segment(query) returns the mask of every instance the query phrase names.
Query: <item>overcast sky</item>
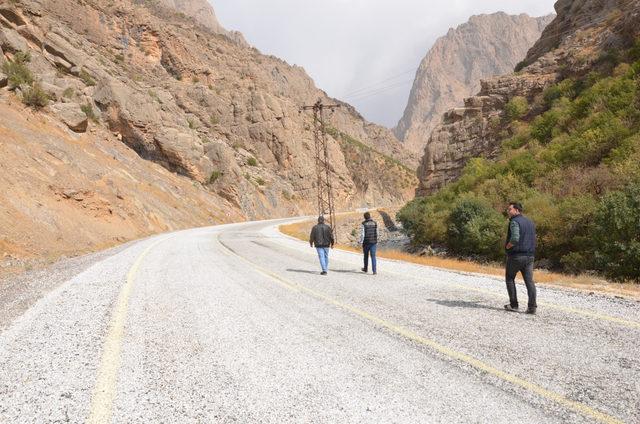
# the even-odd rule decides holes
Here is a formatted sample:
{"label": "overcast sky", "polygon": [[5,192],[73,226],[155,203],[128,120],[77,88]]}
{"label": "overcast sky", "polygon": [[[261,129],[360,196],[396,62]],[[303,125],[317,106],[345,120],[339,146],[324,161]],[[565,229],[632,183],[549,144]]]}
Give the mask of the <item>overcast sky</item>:
{"label": "overcast sky", "polygon": [[395,126],[403,114],[417,67],[437,38],[445,34],[450,28],[466,22],[471,15],[503,11],[511,14],[526,13],[534,17],[552,13],[555,0],[353,0],[210,0],[220,22],[225,28],[242,32],[249,43],[264,53],[276,56],[290,63],[302,66],[314,80],[317,86],[332,96],[354,105],[368,120],[389,127]]}

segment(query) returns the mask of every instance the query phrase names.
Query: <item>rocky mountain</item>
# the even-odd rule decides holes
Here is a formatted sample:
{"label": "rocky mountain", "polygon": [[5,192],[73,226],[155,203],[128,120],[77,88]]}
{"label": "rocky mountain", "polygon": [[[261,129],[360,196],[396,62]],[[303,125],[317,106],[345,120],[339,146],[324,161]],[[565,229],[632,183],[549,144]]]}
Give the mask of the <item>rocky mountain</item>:
{"label": "rocky mountain", "polygon": [[446,35],[438,39],[420,64],[403,117],[394,130],[397,137],[412,151],[422,153],[432,130],[441,120],[442,114],[451,108],[462,105],[464,99],[478,92],[480,88],[480,80],[510,72],[539,38],[542,31],[553,19],[554,15],[534,18],[524,14],[514,16],[499,12],[494,14],[472,16],[469,21],[449,31]]}
{"label": "rocky mountain", "polygon": [[[316,87],[304,70],[243,44],[224,33],[216,33],[214,13],[193,18],[205,1],[172,2],[73,0],[19,0],[0,3],[0,106],[13,113],[0,113],[0,148],[13,153],[0,155],[0,168],[13,174],[15,182],[2,178],[0,209],[2,238],[0,246],[13,246],[9,251],[34,254],[38,238],[51,240],[45,247],[53,255],[61,250],[54,240],[74,228],[63,205],[74,207],[75,221],[87,227],[75,232],[73,245],[93,248],[159,231],[250,218],[263,218],[315,212],[315,171],[312,115],[299,108],[319,101],[337,103]],[[418,162],[388,130],[365,121],[351,106],[338,102],[343,106],[328,116],[330,161],[337,207],[341,209],[369,204],[381,206],[401,203],[410,197],[417,183],[414,172]],[[35,184],[28,203],[14,203],[5,187],[27,187],[30,180]],[[128,224],[126,232],[114,221],[107,225],[115,214]],[[36,219],[42,223],[41,227],[23,224]]]}
{"label": "rocky mountain", "polygon": [[629,0],[559,0],[555,5],[557,16],[545,29],[540,37],[514,72],[482,81],[480,93],[464,100],[464,107],[451,109],[445,113],[441,124],[432,131],[425,149],[418,172],[420,183],[417,192],[419,196],[431,193],[458,177],[469,158],[476,157],[494,158],[498,153],[501,141],[508,137],[513,130],[510,124],[513,111],[532,116],[538,115],[543,106],[542,93],[546,88],[562,79],[588,74],[610,51],[630,46],[640,34],[639,18],[640,8],[637,2]]}

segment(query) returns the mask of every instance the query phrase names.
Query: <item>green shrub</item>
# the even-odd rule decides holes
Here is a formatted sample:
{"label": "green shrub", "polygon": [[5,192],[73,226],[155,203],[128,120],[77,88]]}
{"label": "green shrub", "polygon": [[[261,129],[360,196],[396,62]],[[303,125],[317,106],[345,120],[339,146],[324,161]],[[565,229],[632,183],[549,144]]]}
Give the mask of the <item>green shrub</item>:
{"label": "green shrub", "polygon": [[79,74],[79,78],[83,81],[86,86],[94,86],[97,84],[96,83],[92,76],[83,68],[82,67]]}
{"label": "green shrub", "polygon": [[65,98],[71,98],[75,95],[75,91],[73,88],[69,87],[63,91],[62,96]]}
{"label": "green shrub", "polygon": [[26,65],[30,60],[30,56],[29,53],[18,52],[14,56],[12,60],[5,61],[2,67],[2,71],[8,76],[8,83],[11,88],[15,88],[24,85],[32,85],[34,81],[33,75]]}
{"label": "green shrub", "polygon": [[211,184],[215,183],[223,174],[223,172],[216,170],[211,173],[208,183]]}
{"label": "green shrub", "polygon": [[247,165],[252,166],[257,166],[258,164],[256,158],[252,157],[249,157],[247,160]]}
{"label": "green shrub", "polygon": [[86,104],[81,106],[81,109],[90,120],[94,122],[98,122],[98,119],[90,102],[88,101]]}
{"label": "green shrub", "polygon": [[256,178],[256,183],[261,186],[264,186],[266,183],[264,179],[260,177]]}
{"label": "green shrub", "polygon": [[210,117],[210,123],[213,125],[218,125],[220,122],[219,118],[215,115],[212,114]]}
{"label": "green shrub", "polygon": [[27,105],[36,109],[39,109],[47,106],[50,100],[49,94],[44,91],[41,87],[39,83],[35,83],[30,87],[26,88],[22,94],[22,99],[23,103]]}
{"label": "green shrub", "polygon": [[596,245],[595,257],[598,266],[609,277],[616,280],[631,279],[640,282],[640,181],[627,185],[624,190],[611,192],[604,196],[595,213],[595,228],[593,237]]}
{"label": "green shrub", "polygon": [[505,107],[505,115],[508,121],[513,121],[521,118],[528,113],[529,109],[529,105],[527,99],[520,96],[516,96],[509,101]]}
{"label": "green shrub", "polygon": [[535,118],[531,126],[531,136],[542,144],[546,144],[550,142],[553,136],[559,120],[559,112],[556,110],[551,110],[536,118]]}
{"label": "green shrub", "polygon": [[496,259],[503,255],[503,239],[506,226],[505,219],[485,202],[472,198],[463,198],[452,210],[448,220],[447,243],[452,252],[464,255],[481,255]]}

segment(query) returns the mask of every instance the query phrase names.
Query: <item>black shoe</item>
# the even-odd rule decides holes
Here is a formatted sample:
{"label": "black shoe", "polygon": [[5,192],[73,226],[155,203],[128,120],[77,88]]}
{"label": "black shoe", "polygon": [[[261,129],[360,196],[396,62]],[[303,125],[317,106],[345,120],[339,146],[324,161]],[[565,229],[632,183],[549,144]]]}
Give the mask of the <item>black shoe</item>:
{"label": "black shoe", "polygon": [[322,271],[320,274],[321,275],[327,275],[327,272],[326,271]]}
{"label": "black shoe", "polygon": [[526,311],[526,314],[530,314],[532,315],[536,314],[536,308],[534,308],[528,307]]}
{"label": "black shoe", "polygon": [[377,275],[377,272],[373,272],[373,275]]}
{"label": "black shoe", "polygon": [[361,271],[365,273],[367,273],[367,269],[363,268],[361,268]]}
{"label": "black shoe", "polygon": [[504,305],[504,309],[508,311],[517,312],[519,308],[520,307],[516,306],[515,307],[509,304],[505,304],[507,305]]}

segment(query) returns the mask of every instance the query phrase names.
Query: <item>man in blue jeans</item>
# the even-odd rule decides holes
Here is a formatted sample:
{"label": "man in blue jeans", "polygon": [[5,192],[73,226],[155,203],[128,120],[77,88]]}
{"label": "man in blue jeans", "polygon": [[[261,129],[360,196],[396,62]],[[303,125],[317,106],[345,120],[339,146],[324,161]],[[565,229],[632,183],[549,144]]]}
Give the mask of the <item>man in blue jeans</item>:
{"label": "man in blue jeans", "polygon": [[321,275],[327,275],[329,258],[329,248],[334,246],[334,239],[333,232],[330,226],[324,223],[324,217],[319,215],[318,224],[313,227],[310,234],[309,242],[311,247],[316,247],[321,267]]}
{"label": "man in blue jeans", "polygon": [[364,220],[361,226],[361,231],[359,243],[362,244],[364,257],[364,266],[361,270],[366,273],[368,270],[368,264],[369,254],[371,257],[372,271],[374,275],[377,274],[376,263],[377,237],[378,239],[377,222],[373,221],[369,212],[364,212]]}
{"label": "man in blue jeans", "polygon": [[504,306],[505,309],[511,311],[517,311],[519,307],[516,290],[515,279],[518,272],[521,272],[527,289],[528,297],[528,306],[526,313],[535,315],[537,307],[536,289],[533,277],[533,272],[536,243],[536,231],[535,224],[529,219],[522,215],[523,208],[521,204],[516,202],[511,202],[506,210],[510,218],[505,249],[507,254],[506,273],[506,284],[509,297],[510,303]]}

